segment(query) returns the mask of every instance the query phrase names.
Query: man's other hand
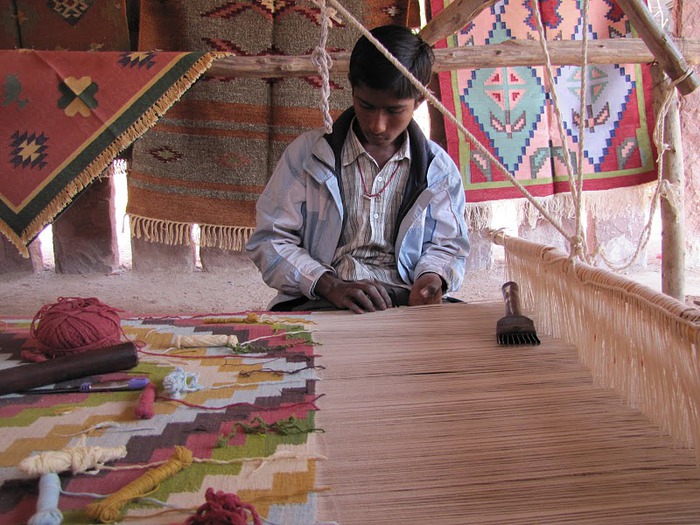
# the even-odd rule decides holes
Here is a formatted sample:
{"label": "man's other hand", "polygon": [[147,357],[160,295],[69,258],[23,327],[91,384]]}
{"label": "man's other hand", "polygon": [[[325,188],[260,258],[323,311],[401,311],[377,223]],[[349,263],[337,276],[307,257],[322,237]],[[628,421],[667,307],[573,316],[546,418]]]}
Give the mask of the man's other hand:
{"label": "man's other hand", "polygon": [[368,280],[352,281],[345,281],[329,273],[325,273],[319,279],[315,288],[315,293],[328,301],[339,309],[348,309],[356,313],[374,312],[380,310],[385,310],[392,306],[392,302],[385,288],[379,283]]}
{"label": "man's other hand", "polygon": [[424,273],[415,281],[409,296],[408,306],[414,306],[432,304],[439,304],[442,302],[443,288],[443,280],[437,273]]}

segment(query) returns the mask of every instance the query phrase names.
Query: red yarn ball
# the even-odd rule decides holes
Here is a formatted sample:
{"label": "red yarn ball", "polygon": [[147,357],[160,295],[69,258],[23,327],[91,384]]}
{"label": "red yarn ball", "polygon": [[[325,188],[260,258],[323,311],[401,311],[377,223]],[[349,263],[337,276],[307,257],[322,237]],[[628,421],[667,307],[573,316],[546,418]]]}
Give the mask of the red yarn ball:
{"label": "red yarn ball", "polygon": [[33,319],[31,325],[31,334],[36,343],[37,350],[46,358],[53,358],[62,356],[78,354],[87,351],[102,348],[120,343],[123,333],[121,328],[119,311],[103,303],[96,298],[60,297],[56,303],[46,305],[40,309]]}
{"label": "red yarn ball", "polygon": [[245,503],[235,494],[229,493],[225,493],[221,491],[215,492],[212,488],[208,488],[205,494],[206,503],[200,506],[195,515],[188,518],[185,525],[247,525],[250,517],[253,521],[253,525],[262,525],[262,521],[255,509],[251,504]]}

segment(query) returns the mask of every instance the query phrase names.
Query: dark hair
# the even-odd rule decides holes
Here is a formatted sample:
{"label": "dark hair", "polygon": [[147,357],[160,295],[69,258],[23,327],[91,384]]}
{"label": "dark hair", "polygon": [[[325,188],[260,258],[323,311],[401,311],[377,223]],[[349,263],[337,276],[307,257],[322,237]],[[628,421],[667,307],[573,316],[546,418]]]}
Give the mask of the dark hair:
{"label": "dark hair", "polygon": [[[356,44],[351,54],[349,66],[349,81],[354,88],[360,82],[370,88],[380,90],[391,89],[398,98],[410,98],[417,99],[421,97],[421,93],[366,37],[362,36]],[[433,52],[429,45],[405,27],[394,25],[388,25],[375,28],[369,32],[403,65],[425,86],[430,80],[432,72]]]}

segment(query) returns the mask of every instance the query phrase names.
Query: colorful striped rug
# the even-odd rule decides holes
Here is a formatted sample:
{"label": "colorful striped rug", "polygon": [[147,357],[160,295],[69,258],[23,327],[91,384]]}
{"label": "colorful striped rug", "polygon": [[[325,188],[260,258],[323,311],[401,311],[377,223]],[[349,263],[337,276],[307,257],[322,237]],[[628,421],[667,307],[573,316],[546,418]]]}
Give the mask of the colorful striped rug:
{"label": "colorful striped rug", "polygon": [[[119,512],[119,519],[137,523],[184,523],[204,502],[207,489],[237,496],[271,524],[316,523],[316,441],[315,410],[317,373],[314,361],[313,325],[303,317],[291,319],[246,313],[200,317],[123,318],[122,327],[128,339],[143,342],[137,367],[128,371],[106,375],[101,378],[147,377],[158,389],[151,419],[140,419],[135,412],[141,392],[79,393],[44,395],[7,395],[0,397],[0,523],[25,523],[36,511],[39,483],[37,476],[18,467],[23,460],[41,453],[71,453],[71,449],[107,450],[125,447],[125,456],[97,469],[99,473],[60,472],[61,495],[57,506],[63,515],[63,523],[91,523],[88,505],[96,502],[95,495],[111,495],[170,457],[183,446],[193,454],[193,462],[161,483],[146,499],[127,503]],[[16,366],[20,350],[31,346],[28,319],[4,319],[0,321],[0,368]],[[230,346],[202,347],[211,336],[226,337]]]}
{"label": "colorful striped rug", "polygon": [[[200,226],[202,246],[237,250],[242,248],[255,224],[255,204],[285,147],[303,131],[322,126],[320,77],[274,79],[216,78],[204,76],[134,148],[132,165],[128,177],[128,206],[132,234],[150,241],[178,244],[190,242],[194,223]],[[312,3],[294,0],[276,4],[257,0],[250,2],[172,0],[168,2],[142,2],[139,49],[222,51],[245,56],[310,54],[320,41],[320,10]],[[409,0],[374,0],[367,2],[352,0],[345,6],[370,27],[387,23],[406,24]],[[333,16],[326,48],[330,51],[350,50],[360,34],[337,16]],[[336,116],[351,104],[350,90],[344,77],[332,76],[331,81],[330,110]]]}

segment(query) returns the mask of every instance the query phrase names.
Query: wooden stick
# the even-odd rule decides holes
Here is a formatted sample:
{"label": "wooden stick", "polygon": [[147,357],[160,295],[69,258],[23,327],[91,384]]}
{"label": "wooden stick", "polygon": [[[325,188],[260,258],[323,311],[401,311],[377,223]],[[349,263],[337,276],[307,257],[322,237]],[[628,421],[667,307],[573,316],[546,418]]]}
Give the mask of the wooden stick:
{"label": "wooden stick", "polygon": [[74,355],[60,357],[36,363],[31,363],[6,369],[0,371],[0,395],[18,392],[55,383],[89,376],[114,372],[132,368],[138,364],[138,355],[136,345],[132,342],[125,342],[119,344]]}
{"label": "wooden stick", "polygon": [[429,21],[419,34],[425,42],[432,46],[437,42],[454,34],[459,31],[472,21],[479,13],[495,4],[496,0],[455,0]]}
{"label": "wooden stick", "polygon": [[[517,66],[534,66],[543,65],[545,61],[539,43],[531,41],[512,40],[499,44],[483,45],[435,50],[434,72],[473,68]],[[234,56],[215,60],[207,73],[212,76],[250,78],[284,78],[314,76],[318,75],[318,70],[311,60],[311,54],[297,56]],[[648,63],[657,60],[642,39],[626,38],[589,41],[588,64],[623,64]],[[553,65],[582,65],[582,43],[578,41],[552,41],[547,44]],[[680,40],[676,43],[684,50],[688,64],[700,64],[700,40]],[[346,75],[349,67],[349,52],[344,52],[331,53],[333,64],[330,70],[331,75]]]}
{"label": "wooden stick", "polygon": [[693,92],[700,84],[699,80],[669,36],[655,21],[646,5],[639,0],[617,0],[617,4],[624,12],[640,35],[668,76],[674,81],[685,77],[677,86],[680,93],[687,95]]}

